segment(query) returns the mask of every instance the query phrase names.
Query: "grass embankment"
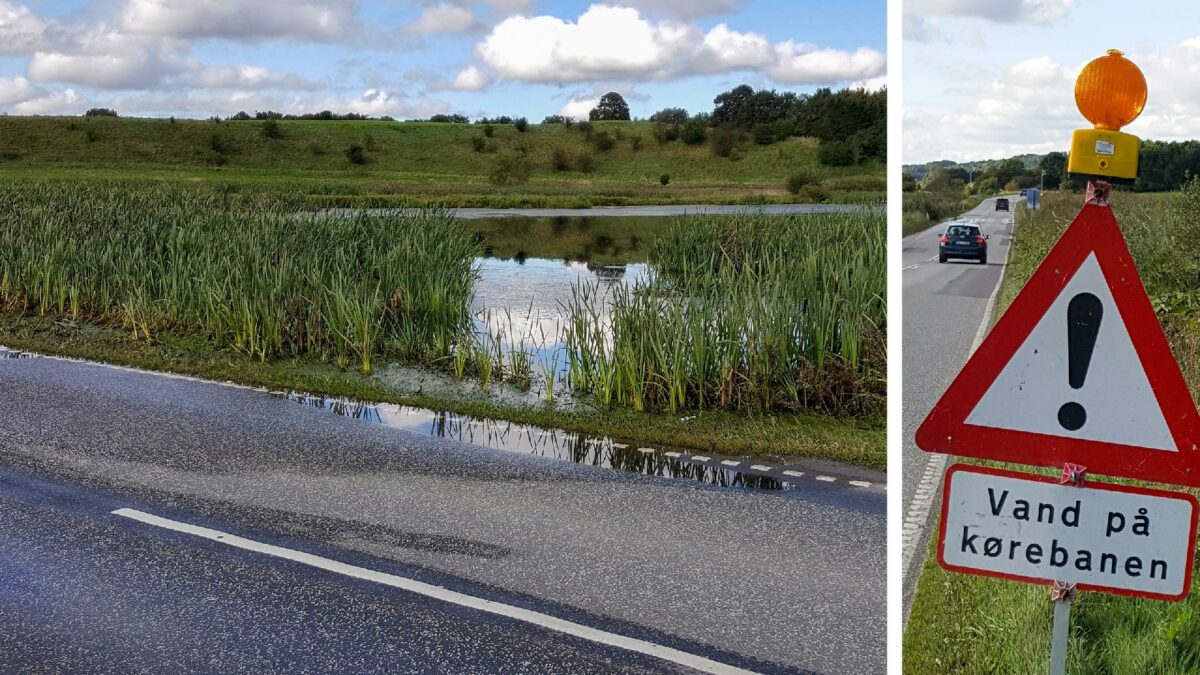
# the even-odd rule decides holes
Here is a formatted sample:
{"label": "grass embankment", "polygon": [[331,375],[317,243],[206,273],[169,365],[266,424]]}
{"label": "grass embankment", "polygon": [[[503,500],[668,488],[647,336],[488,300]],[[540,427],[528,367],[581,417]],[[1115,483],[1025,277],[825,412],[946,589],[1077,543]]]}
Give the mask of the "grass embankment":
{"label": "grass embankment", "polygon": [[[886,190],[885,166],[880,161],[861,167],[826,167],[819,162],[817,140],[795,137],[763,146],[746,139],[737,145],[733,157],[717,157],[709,144],[658,143],[646,122],[596,122],[591,133],[561,125],[532,125],[524,133],[509,125],[495,125],[487,138],[483,125],[369,121],[279,121],[279,137],[267,137],[262,121],[205,121],[148,119],[0,117],[0,177],[77,181],[118,179],[141,183],[152,180],[212,184],[230,190],[300,195],[312,206],[393,206],[416,203],[446,206],[513,207],[585,207],[607,205],[718,203],[745,204],[786,203],[798,200],[784,188],[790,175],[806,172],[821,185],[805,193],[807,202],[821,195],[830,203],[883,203]],[[528,170],[527,178],[497,185],[492,178],[502,161]],[[363,163],[353,163],[346,151],[359,146]]]}
{"label": "grass embankment", "polygon": [[981,203],[985,196],[976,194],[964,196],[958,188],[953,190],[920,190],[909,192],[904,192],[902,197],[903,209],[902,235],[906,236],[923,230],[973,209]]}
{"label": "grass embankment", "polygon": [[[1045,673],[1049,657],[1052,611],[1047,587],[944,572],[936,563],[936,541],[932,544],[920,579],[904,641],[904,672],[923,673]],[[1200,183],[1182,193],[1152,195],[1124,193],[1114,194],[1114,210],[1175,355],[1195,399],[1200,391],[1200,300]],[[1100,593],[1081,593],[1073,607],[1068,673],[1124,674],[1200,672],[1200,596],[1194,591],[1184,602],[1172,603],[1126,598]],[[997,298],[996,317],[1006,309],[1080,208],[1081,194],[1053,193],[1043,197],[1043,208],[1022,219],[1014,239],[1005,279]]]}
{"label": "grass embankment", "polygon": [[[632,440],[749,454],[802,454],[883,468],[885,452],[877,373],[882,373],[882,295],[881,242],[872,256],[832,252],[846,247],[810,232],[807,242],[793,236],[795,260],[788,268],[777,258],[747,258],[741,272],[715,273],[716,284],[747,284],[765,271],[745,271],[760,263],[798,285],[791,290],[767,283],[769,309],[760,309],[753,331],[743,315],[725,314],[746,361],[726,372],[717,341],[660,343],[661,332],[641,333],[642,351],[629,358],[619,350],[604,357],[624,369],[620,397],[574,406],[508,404],[487,395],[490,382],[530,383],[533,359],[499,340],[472,334],[469,312],[473,257],[483,248],[459,222],[437,211],[381,219],[296,217],[292,205],[198,189],[152,189],[130,192],[102,184],[86,190],[32,183],[0,188],[0,342],[15,347],[282,388],[417,405],[624,437]],[[419,364],[482,383],[457,395],[398,389],[366,374],[379,362]],[[747,387],[788,387],[756,374],[762,363],[798,376],[799,398],[757,401]],[[606,376],[583,362],[597,353],[573,353],[572,385],[580,392]],[[833,397],[820,398],[817,355],[831,374],[855,373],[851,389],[837,379]],[[725,243],[765,242],[763,225],[750,218],[730,221],[740,233]],[[855,240],[882,238],[882,216],[843,216],[844,222],[867,225]],[[625,408],[640,396],[650,410],[704,410],[683,416],[645,414]],[[779,323],[798,304],[797,287],[810,294],[811,314]],[[834,402],[863,416],[836,419],[810,414]],[[735,387],[737,398],[688,397],[687,391]],[[712,301],[688,313],[692,330],[712,319]],[[682,344],[714,369],[695,370],[676,353]],[[589,335],[609,328],[599,316],[580,317]],[[703,230],[716,235],[715,220],[703,229],[679,223],[669,238]],[[662,301],[660,317],[675,317],[686,303]],[[676,405],[658,395],[681,383],[684,393]],[[691,252],[710,267],[718,264],[717,250]],[[817,272],[839,283],[837,290],[817,284]],[[866,332],[859,315],[877,323],[879,336]],[[637,329],[619,324],[617,346]],[[785,232],[803,220],[778,220]],[[860,292],[865,305],[851,312]],[[794,265],[813,267],[802,277]],[[697,281],[679,287],[697,290]]]}

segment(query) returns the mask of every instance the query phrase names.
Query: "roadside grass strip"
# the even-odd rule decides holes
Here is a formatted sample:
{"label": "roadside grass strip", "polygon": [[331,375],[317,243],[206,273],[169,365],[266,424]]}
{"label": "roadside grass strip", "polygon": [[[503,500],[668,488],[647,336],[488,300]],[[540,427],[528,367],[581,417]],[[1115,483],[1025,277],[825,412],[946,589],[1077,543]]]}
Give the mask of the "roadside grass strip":
{"label": "roadside grass strip", "polygon": [[333,573],[388,586],[445,602],[501,616],[600,644],[645,655],[691,668],[699,672],[726,675],[741,675],[753,672],[668,647],[594,628],[539,612],[480,598],[434,585],[337,561],[332,559],[261,542],[220,531],[165,518],[130,508],[120,508],[111,513],[149,525],[194,536],[240,549],[291,561]]}

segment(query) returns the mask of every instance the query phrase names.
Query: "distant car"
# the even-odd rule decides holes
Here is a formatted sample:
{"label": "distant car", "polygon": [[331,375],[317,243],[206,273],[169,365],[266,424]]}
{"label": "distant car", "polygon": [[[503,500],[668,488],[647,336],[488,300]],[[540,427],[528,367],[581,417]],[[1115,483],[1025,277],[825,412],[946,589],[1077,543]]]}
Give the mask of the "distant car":
{"label": "distant car", "polygon": [[974,225],[958,223],[951,223],[940,236],[938,262],[945,263],[949,258],[968,259],[976,260],[982,264],[987,264],[987,241],[991,237],[983,235],[979,227]]}
{"label": "distant car", "polygon": [[997,198],[995,204],[995,210],[1009,212],[1009,200],[1006,198]]}
{"label": "distant car", "polygon": [[1027,196],[1028,189],[1021,189],[1019,193],[1020,196],[1023,197]]}

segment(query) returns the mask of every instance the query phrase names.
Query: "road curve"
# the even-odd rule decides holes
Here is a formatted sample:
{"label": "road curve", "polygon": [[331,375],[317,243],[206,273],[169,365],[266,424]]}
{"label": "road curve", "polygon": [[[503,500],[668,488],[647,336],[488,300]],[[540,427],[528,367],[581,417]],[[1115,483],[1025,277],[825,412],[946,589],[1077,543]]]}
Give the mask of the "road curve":
{"label": "road curve", "polygon": [[689,672],[678,664],[313,567],[126,519],[112,512],[125,508],[401,578],[413,579],[756,672],[879,673],[885,669],[885,493],[813,481],[810,489],[778,493],[718,488],[489,450],[331,415],[256,391],[49,359],[0,359],[0,559],[0,652],[8,663],[43,663],[52,671],[102,664],[116,671],[165,664],[177,672],[205,670],[220,662],[248,670],[371,671],[384,660],[392,671],[517,672]]}
{"label": "road curve", "polygon": [[[940,482],[947,458],[921,451],[915,444],[915,431],[964,364],[984,329],[985,317],[1007,261],[1014,223],[1012,213],[995,211],[995,199],[989,199],[957,219],[979,225],[984,234],[990,235],[987,266],[971,261],[951,260],[944,264],[937,263],[938,239],[944,223],[904,238],[902,248],[903,352],[902,513],[903,537],[903,617],[906,625],[913,593],[925,558],[933,509],[939,498]],[[1010,196],[1014,210],[1022,199]]]}

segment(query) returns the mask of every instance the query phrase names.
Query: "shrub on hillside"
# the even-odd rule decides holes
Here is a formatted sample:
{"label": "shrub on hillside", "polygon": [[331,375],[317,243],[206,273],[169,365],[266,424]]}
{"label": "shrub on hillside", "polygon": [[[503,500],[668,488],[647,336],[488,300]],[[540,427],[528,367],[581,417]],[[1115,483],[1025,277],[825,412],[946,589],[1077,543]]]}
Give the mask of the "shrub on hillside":
{"label": "shrub on hillside", "polygon": [[576,129],[583,133],[586,137],[590,138],[594,130],[592,123],[588,121],[582,121],[574,125]]}
{"label": "shrub on hillside", "polygon": [[481,153],[484,151],[486,144],[484,137],[473,137],[471,143],[472,141],[472,148],[475,153]]}
{"label": "shrub on hillside", "polygon": [[640,151],[643,145],[643,136],[631,136],[629,139],[630,149],[634,152]]}
{"label": "shrub on hillside", "polygon": [[671,178],[669,174],[663,174],[659,177],[659,181],[661,185],[665,186],[670,183]]}
{"label": "shrub on hillside", "polygon": [[616,146],[617,140],[607,131],[601,131],[593,135],[592,141],[597,150],[604,152],[612,150]]}
{"label": "shrub on hillside", "polygon": [[551,155],[551,163],[553,168],[557,171],[568,171],[571,167],[571,159],[567,151],[562,148],[553,148]]}
{"label": "shrub on hillside", "polygon": [[527,131],[529,127],[529,123],[526,117],[520,117],[513,122],[513,126],[515,127],[518,132],[523,133]]}
{"label": "shrub on hillside", "polygon": [[223,154],[228,150],[224,138],[218,133],[213,133],[210,138],[209,145],[211,151],[219,154]]}
{"label": "shrub on hillside", "polygon": [[780,119],[773,123],[776,140],[781,141],[787,139],[795,134],[795,125],[793,121],[788,119]]}
{"label": "shrub on hillside", "polygon": [[118,113],[114,109],[104,108],[91,108],[85,112],[84,117],[118,117]]}
{"label": "shrub on hillside", "polygon": [[263,137],[270,139],[277,139],[282,138],[283,134],[278,121],[274,118],[270,118],[263,122],[261,130]]}
{"label": "shrub on hillside", "polygon": [[689,118],[687,110],[682,108],[665,108],[655,113],[650,116],[650,121],[659,123],[680,125],[686,123]]}
{"label": "shrub on hillside", "polygon": [[358,144],[349,146],[344,152],[345,155],[350,162],[355,165],[363,165],[368,161],[364,147]]}
{"label": "shrub on hillside", "polygon": [[682,128],[680,132],[680,137],[683,142],[689,145],[698,145],[702,144],[706,141],[708,134],[708,127],[702,120],[696,119],[690,119]]}
{"label": "shrub on hillside", "polygon": [[680,125],[675,123],[655,122],[652,127],[651,134],[661,144],[662,144],[680,139],[681,129]]}
{"label": "shrub on hillside", "polygon": [[738,130],[732,127],[726,126],[715,129],[711,137],[711,144],[714,155],[725,158],[732,158],[737,145],[740,139]]}
{"label": "shrub on hillside", "polygon": [[485,137],[490,138],[494,137],[494,128],[492,124],[484,124],[483,129],[483,133]]}
{"label": "shrub on hillside", "polygon": [[818,153],[819,160],[822,164],[830,166],[848,166],[855,163],[854,154],[853,150],[849,144],[843,141],[830,140],[821,142]]}
{"label": "shrub on hillside", "polygon": [[768,145],[772,144],[777,140],[774,125],[766,123],[761,123],[753,126],[753,138],[756,144],[761,145]]}
{"label": "shrub on hillside", "polygon": [[545,125],[555,124],[559,124],[570,127],[573,121],[569,117],[562,115],[556,115],[558,114],[546,116],[541,123]]}
{"label": "shrub on hillside", "polygon": [[516,152],[506,152],[499,155],[489,174],[490,181],[497,186],[512,186],[522,184],[530,178],[531,168],[528,158]]}
{"label": "shrub on hillside", "polygon": [[573,168],[577,171],[583,173],[591,173],[594,169],[594,161],[593,156],[590,152],[582,151],[574,158]]}
{"label": "shrub on hillside", "polygon": [[804,187],[816,183],[817,179],[809,172],[800,171],[792,174],[788,177],[786,185],[787,191],[794,195],[798,195]]}

